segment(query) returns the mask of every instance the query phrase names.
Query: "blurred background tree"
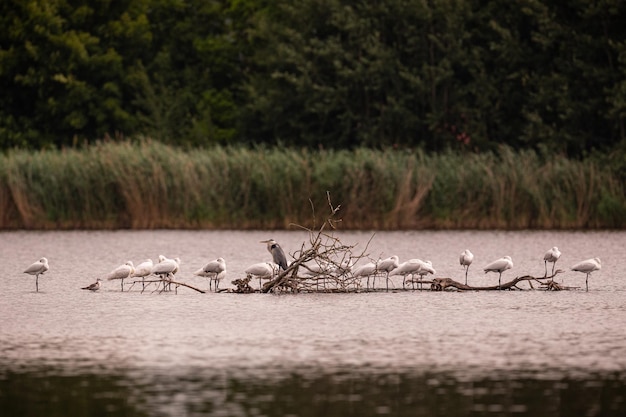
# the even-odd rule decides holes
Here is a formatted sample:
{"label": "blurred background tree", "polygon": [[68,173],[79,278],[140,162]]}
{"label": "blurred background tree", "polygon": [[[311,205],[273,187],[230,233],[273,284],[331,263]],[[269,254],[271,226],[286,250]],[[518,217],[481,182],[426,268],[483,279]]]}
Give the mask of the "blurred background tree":
{"label": "blurred background tree", "polygon": [[434,152],[446,149],[489,150],[501,144],[580,157],[592,151],[625,149],[626,73],[626,2],[615,0],[516,0],[387,0],[383,2],[335,0],[123,0],[119,1],[49,0],[0,0],[0,130],[0,149],[73,146],[110,136],[115,138],[147,136],[169,144],[190,147],[218,144],[277,144],[309,148],[418,147]]}

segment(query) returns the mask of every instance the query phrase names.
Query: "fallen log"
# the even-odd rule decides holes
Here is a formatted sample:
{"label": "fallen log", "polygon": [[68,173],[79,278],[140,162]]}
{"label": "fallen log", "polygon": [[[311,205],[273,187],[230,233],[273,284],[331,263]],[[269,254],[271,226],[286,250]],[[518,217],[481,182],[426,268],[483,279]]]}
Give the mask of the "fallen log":
{"label": "fallen log", "polygon": [[[134,281],[133,284],[140,283],[144,284],[147,283],[155,283],[174,284],[176,287],[181,286],[186,287],[201,293],[206,293],[206,291],[200,289],[185,283],[163,279],[158,279],[156,280]],[[143,292],[145,288],[141,290]],[[161,292],[163,291],[162,289]]]}
{"label": "fallen log", "polygon": [[[537,282],[547,290],[554,290],[554,291],[575,289],[579,287],[570,287],[564,286],[555,282],[554,277],[558,274],[566,271],[559,269],[557,269],[552,276],[535,277],[528,275],[517,277],[511,281],[503,283],[500,285],[475,287],[458,282],[450,278],[433,278],[431,285],[431,291],[443,291],[449,288],[454,288],[458,290],[469,291],[489,291],[523,289],[517,286],[520,282],[528,282],[531,288],[534,289],[532,285],[533,281]],[[421,281],[413,281],[417,282]]]}

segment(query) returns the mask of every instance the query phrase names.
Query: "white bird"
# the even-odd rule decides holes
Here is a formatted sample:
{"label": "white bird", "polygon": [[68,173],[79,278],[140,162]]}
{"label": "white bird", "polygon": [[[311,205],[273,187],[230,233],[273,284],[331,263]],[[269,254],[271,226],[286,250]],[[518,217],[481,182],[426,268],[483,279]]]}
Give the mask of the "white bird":
{"label": "white bird", "polygon": [[588,281],[589,275],[593,272],[601,269],[601,263],[600,259],[596,257],[597,258],[588,259],[580,262],[571,267],[571,270],[584,273],[586,274],[586,291],[588,291]]}
{"label": "white bird", "polygon": [[301,265],[304,270],[304,275],[314,280],[318,289],[319,287],[320,279],[325,287],[326,283],[326,279],[335,268],[333,264],[325,260],[316,258],[311,262],[306,263]]}
{"label": "white bird", "polygon": [[[429,274],[434,275],[436,272],[432,265],[432,262],[428,260],[424,261],[418,259],[415,261],[419,261],[420,267],[417,272],[418,275],[420,275],[420,281],[423,281],[424,277]],[[422,282],[420,282],[420,291],[422,288]]]}
{"label": "white bird", "polygon": [[123,292],[123,283],[124,279],[131,277],[134,270],[134,266],[132,261],[127,261],[126,263],[118,267],[109,273],[106,277],[108,280],[112,280],[121,279],[121,287]]}
{"label": "white bird", "polygon": [[281,269],[286,270],[288,266],[286,257],[284,252],[280,245],[273,239],[267,239],[269,240],[260,241],[260,243],[267,243],[267,250],[272,254],[273,262],[277,264]]}
{"label": "white bird", "polygon": [[377,267],[380,272],[386,272],[386,286],[388,292],[389,276],[390,272],[399,266],[399,258],[396,254],[392,256],[382,260],[378,263]]}
{"label": "white bird", "polygon": [[418,272],[421,267],[422,260],[416,259],[411,259],[402,263],[396,268],[392,270],[388,275],[393,276],[399,275],[403,276],[403,288],[405,287],[406,275],[411,275],[412,276]]}
{"label": "white bird", "polygon": [[101,278],[97,278],[96,282],[91,284],[90,285],[86,287],[82,287],[81,289],[93,291],[98,291],[101,287]]}
{"label": "white bird", "polygon": [[134,271],[131,276],[133,277],[142,278],[142,285],[145,289],[145,277],[149,276],[152,272],[154,265],[152,259],[147,259],[136,266]]}
{"label": "white bird", "polygon": [[271,262],[262,262],[251,265],[245,269],[245,272],[249,278],[253,276],[259,278],[259,287],[261,290],[261,279],[271,279],[278,271],[279,266]]}
{"label": "white bird", "polygon": [[474,257],[473,253],[468,248],[461,253],[460,258],[460,265],[465,268],[465,285],[467,285],[467,278],[469,267],[472,264]]}
{"label": "white bird", "polygon": [[205,277],[209,278],[210,289],[212,281],[215,281],[215,291],[219,290],[218,289],[219,281],[225,277],[226,271],[226,264],[224,259],[220,257],[208,263],[203,267],[194,273],[194,275]]}
{"label": "white bird", "polygon": [[554,270],[556,262],[557,262],[561,255],[561,253],[557,247],[553,247],[545,253],[544,257],[545,275],[547,278],[547,265],[548,261],[553,263],[552,269],[552,273],[554,276]]}
{"label": "white bird", "polygon": [[147,259],[136,266],[134,272],[132,273],[132,277],[144,277],[149,276],[152,272],[154,265],[153,261],[151,259]]}
{"label": "white bird", "polygon": [[378,270],[377,271],[377,266],[374,262],[370,262],[356,268],[353,272],[353,276],[356,278],[367,277],[367,289],[369,289],[369,277],[376,274]]}
{"label": "white bird", "polygon": [[[154,266],[151,273],[159,276],[162,281],[171,280],[173,276],[179,269],[180,258],[171,259],[166,257],[162,255],[159,255],[159,262],[156,264]],[[167,283],[164,281],[164,290]]]}
{"label": "white bird", "polygon": [[49,266],[47,258],[43,257],[41,259],[35,262],[28,267],[24,272],[25,273],[36,276],[36,290],[38,293],[38,277],[44,273],[49,270]]}
{"label": "white bird", "polygon": [[338,276],[340,276],[351,272],[354,265],[354,260],[347,258],[349,259],[344,259],[338,263],[332,262],[329,263],[330,270],[329,272]]}
{"label": "white bird", "polygon": [[501,285],[501,275],[504,271],[512,268],[513,266],[512,258],[509,256],[505,256],[492,262],[483,268],[485,273],[492,272],[499,272],[499,283],[498,287],[502,286]]}
{"label": "white bird", "polygon": [[316,259],[315,262],[307,263],[300,266],[305,270],[304,274],[308,276],[315,276],[329,274],[331,270],[332,265],[327,261],[321,260]]}

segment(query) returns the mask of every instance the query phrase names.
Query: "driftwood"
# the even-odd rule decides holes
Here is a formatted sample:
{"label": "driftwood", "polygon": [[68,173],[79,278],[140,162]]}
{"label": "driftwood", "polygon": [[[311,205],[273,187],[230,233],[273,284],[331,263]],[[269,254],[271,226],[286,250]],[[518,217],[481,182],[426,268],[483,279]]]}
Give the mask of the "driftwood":
{"label": "driftwood", "polygon": [[523,290],[516,285],[522,282],[528,282],[531,289],[534,289],[532,282],[537,282],[547,290],[551,290],[555,291],[575,289],[579,287],[570,287],[559,284],[554,281],[554,277],[560,273],[566,272],[558,268],[551,276],[535,277],[528,275],[517,277],[511,281],[500,284],[502,285],[476,287],[463,284],[450,278],[434,278],[431,283],[431,291],[443,291],[449,288],[466,291],[482,291],[505,290]]}
{"label": "driftwood", "polygon": [[[329,227],[333,230],[341,220],[335,217],[341,206],[334,207],[330,199],[328,192],[327,197],[330,210],[330,214],[321,225],[319,229],[315,232],[311,229],[298,225],[293,225],[309,232],[309,244],[303,243],[300,249],[291,255],[296,260],[290,264],[286,270],[282,271],[274,278],[264,284],[260,290],[264,293],[293,292],[310,292],[314,286],[319,292],[319,283],[322,282],[324,287],[323,291],[326,291],[325,284],[331,281],[337,291],[345,292],[355,287],[355,281],[361,282],[350,274],[350,269],[357,261],[365,256],[365,251],[359,254],[353,254],[354,246],[345,245],[330,233],[325,230]],[[322,272],[314,272],[309,264],[323,265],[326,270]],[[309,276],[298,275],[303,272]],[[313,215],[313,224],[317,223]],[[314,207],[312,205],[313,213],[315,213]]]}
{"label": "driftwood", "polygon": [[241,293],[252,293],[256,291],[249,285],[251,278],[252,277],[246,277],[246,278],[234,280],[230,282],[238,288],[234,290],[230,292]]}
{"label": "driftwood", "polygon": [[[345,245],[327,229],[335,229],[337,223],[342,221],[335,218],[341,206],[334,207],[327,192],[328,204],[330,208],[330,214],[316,231],[299,225],[294,225],[309,232],[309,242],[303,243],[300,249],[290,254],[294,260],[288,267],[264,284],[258,291],[264,293],[284,293],[318,292],[337,293],[389,290],[385,288],[370,288],[370,279],[390,279],[387,273],[379,271],[369,276],[354,276],[351,269],[360,259],[367,258],[376,265],[376,260],[369,257],[366,252],[373,237],[373,235],[360,253],[355,253],[355,246]],[[558,269],[551,276],[535,277],[527,275],[514,278],[512,281],[492,286],[470,286],[450,278],[440,278],[424,279],[424,277],[403,277],[403,288],[393,288],[392,292],[418,290],[443,291],[447,290],[468,291],[524,290],[517,285],[526,281],[531,289],[535,289],[532,282],[539,283],[539,289],[557,291],[575,289],[579,287],[568,287],[554,281],[555,276],[566,271]],[[226,292],[245,293],[255,292],[249,284],[250,276],[232,281],[237,288]],[[368,280],[364,289],[363,280]],[[313,224],[317,223],[313,215]],[[407,282],[412,287],[407,287]]]}
{"label": "driftwood", "polygon": [[[165,291],[166,286],[175,285],[176,290],[179,286],[186,287],[198,292],[202,293],[206,293],[206,291],[200,289],[185,283],[181,282],[164,279],[154,279],[156,280],[133,281],[132,285],[134,286],[135,284],[140,283],[144,284],[149,283],[156,283],[158,284],[163,283],[164,285],[163,289],[160,290],[159,293]],[[142,293],[145,289],[145,286],[142,290]],[[158,291],[158,285],[157,288]]]}

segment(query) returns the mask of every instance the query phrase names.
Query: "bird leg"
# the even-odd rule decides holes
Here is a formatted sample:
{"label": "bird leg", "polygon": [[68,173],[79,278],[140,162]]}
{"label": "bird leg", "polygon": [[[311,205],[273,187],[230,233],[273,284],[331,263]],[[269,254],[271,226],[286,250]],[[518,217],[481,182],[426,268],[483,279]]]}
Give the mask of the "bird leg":
{"label": "bird leg", "polygon": [[38,292],[38,278],[39,274],[36,274],[36,292]]}

